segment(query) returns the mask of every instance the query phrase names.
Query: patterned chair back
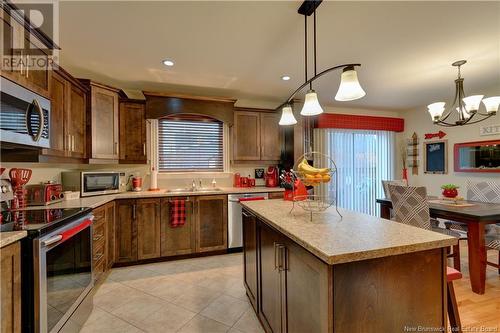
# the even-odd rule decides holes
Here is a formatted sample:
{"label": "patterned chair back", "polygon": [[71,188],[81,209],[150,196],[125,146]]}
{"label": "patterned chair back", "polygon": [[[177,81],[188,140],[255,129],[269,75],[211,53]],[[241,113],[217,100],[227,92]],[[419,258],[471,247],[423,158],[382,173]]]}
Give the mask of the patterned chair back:
{"label": "patterned chair back", "polygon": [[394,185],[407,186],[406,181],[402,180],[381,180],[384,192],[385,198],[390,198],[390,195],[388,186],[389,184]]}
{"label": "patterned chair back", "polygon": [[429,207],[427,199],[426,187],[421,187],[405,186],[388,184],[390,198],[392,202],[394,215],[393,220],[402,223],[425,229],[431,230]]}
{"label": "patterned chair back", "polygon": [[491,203],[500,203],[500,182],[490,181],[482,181],[476,182],[468,179],[467,184],[467,200],[480,202]]}

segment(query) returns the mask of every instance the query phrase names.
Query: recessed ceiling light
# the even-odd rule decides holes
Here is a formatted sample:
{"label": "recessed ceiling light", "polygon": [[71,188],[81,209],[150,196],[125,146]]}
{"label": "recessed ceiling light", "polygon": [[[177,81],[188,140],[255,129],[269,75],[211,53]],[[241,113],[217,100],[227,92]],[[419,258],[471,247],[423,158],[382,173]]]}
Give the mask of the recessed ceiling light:
{"label": "recessed ceiling light", "polygon": [[172,60],[166,59],[162,61],[165,66],[169,66],[170,67],[174,65],[174,62]]}
{"label": "recessed ceiling light", "polygon": [[287,75],[285,75],[281,77],[282,80],[287,81],[291,79],[291,77]]}

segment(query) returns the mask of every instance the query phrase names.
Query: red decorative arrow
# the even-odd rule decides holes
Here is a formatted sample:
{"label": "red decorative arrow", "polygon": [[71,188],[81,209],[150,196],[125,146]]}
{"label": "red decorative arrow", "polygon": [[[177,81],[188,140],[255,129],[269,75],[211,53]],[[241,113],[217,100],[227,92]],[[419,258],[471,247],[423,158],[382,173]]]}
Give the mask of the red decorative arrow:
{"label": "red decorative arrow", "polygon": [[439,137],[437,138],[442,139],[445,135],[446,137],[446,133],[442,131],[440,131],[436,133],[428,133],[424,135],[425,137],[425,139],[431,139],[435,137]]}

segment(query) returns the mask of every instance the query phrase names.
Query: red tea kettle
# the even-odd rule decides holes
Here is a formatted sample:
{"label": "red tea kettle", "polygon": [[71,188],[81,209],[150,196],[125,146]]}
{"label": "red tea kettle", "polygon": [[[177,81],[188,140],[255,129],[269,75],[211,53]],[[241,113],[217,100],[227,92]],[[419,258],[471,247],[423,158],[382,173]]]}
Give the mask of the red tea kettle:
{"label": "red tea kettle", "polygon": [[279,185],[278,168],[275,166],[269,166],[265,174],[265,181],[266,187],[278,187]]}

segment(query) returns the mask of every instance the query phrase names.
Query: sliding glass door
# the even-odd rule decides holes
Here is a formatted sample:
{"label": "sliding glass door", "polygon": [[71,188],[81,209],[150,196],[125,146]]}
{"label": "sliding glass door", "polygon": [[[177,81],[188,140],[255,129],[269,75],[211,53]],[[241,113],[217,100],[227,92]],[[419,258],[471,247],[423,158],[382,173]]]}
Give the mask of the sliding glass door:
{"label": "sliding glass door", "polygon": [[330,155],[337,165],[338,173],[338,206],[367,214],[379,215],[379,208],[375,200],[384,196],[381,180],[394,179],[395,165],[395,132],[383,131],[361,130],[327,129],[315,129],[315,150]]}

